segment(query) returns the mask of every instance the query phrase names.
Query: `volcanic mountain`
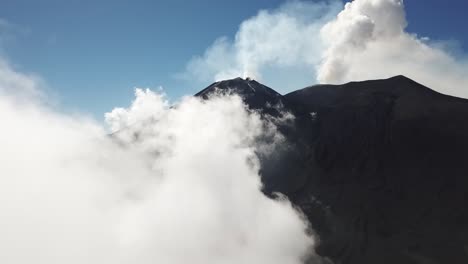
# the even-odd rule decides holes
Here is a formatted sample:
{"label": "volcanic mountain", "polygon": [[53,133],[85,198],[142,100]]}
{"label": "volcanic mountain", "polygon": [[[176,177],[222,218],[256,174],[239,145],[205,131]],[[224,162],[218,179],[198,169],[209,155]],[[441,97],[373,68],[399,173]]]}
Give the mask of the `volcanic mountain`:
{"label": "volcanic mountain", "polygon": [[315,85],[283,95],[253,80],[239,78],[215,83],[195,95],[208,99],[210,93],[226,92],[239,94],[251,109],[259,110],[263,115],[277,116],[284,112],[291,112],[295,117],[293,124],[280,126],[280,131],[287,137],[287,144],[272,156],[261,157],[261,171],[264,191],[268,196],[277,191],[285,194],[303,212],[320,238],[316,251],[338,264],[428,264],[439,263],[468,264],[468,161],[468,100],[443,95],[403,76],[397,76],[389,79],[347,83],[342,85]]}

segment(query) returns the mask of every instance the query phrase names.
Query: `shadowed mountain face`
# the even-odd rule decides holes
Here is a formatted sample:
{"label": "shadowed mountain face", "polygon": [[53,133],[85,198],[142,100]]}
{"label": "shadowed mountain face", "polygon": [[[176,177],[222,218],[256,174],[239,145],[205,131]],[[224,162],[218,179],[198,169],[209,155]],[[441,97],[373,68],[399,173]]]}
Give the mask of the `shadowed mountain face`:
{"label": "shadowed mountain face", "polygon": [[208,100],[210,94],[215,93],[225,93],[225,92],[238,94],[243,98],[245,103],[252,109],[259,110],[264,113],[276,116],[280,113],[274,108],[281,105],[281,95],[272,89],[254,80],[248,79],[237,78],[235,79],[222,81],[214,83],[196,94],[194,95]]}
{"label": "shadowed mountain face", "polygon": [[280,125],[280,130],[289,141],[273,155],[261,158],[264,192],[268,195],[274,192],[284,193],[304,212],[320,238],[318,253],[329,258],[338,264],[428,264],[439,263],[468,264],[468,152],[468,100],[442,95],[403,76],[398,76],[391,79],[349,83],[342,85],[320,85],[308,87],[282,96],[271,89],[252,80],[236,79],[215,83],[196,95],[206,98],[217,90],[230,90],[243,96],[248,106],[261,111],[265,115],[281,115],[280,109],[293,113],[296,117],[293,125]]}

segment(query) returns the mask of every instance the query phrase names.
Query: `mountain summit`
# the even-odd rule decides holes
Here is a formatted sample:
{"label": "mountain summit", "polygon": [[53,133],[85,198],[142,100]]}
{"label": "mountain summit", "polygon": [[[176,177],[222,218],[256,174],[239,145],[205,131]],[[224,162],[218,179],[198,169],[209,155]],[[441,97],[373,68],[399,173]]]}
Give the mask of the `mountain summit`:
{"label": "mountain summit", "polygon": [[440,94],[404,76],[397,76],[389,79],[347,83],[342,85],[315,85],[283,95],[253,80],[239,78],[215,83],[195,95],[208,99],[210,93],[220,90],[240,94],[250,108],[261,110],[264,115],[275,114],[269,106],[276,104],[295,115],[294,128],[285,130],[287,144],[282,153],[275,153],[275,157],[262,159],[262,178],[265,193],[282,192],[303,211],[321,239],[316,252],[338,263],[347,264],[415,264],[446,263],[457,264],[468,263],[468,161],[468,100]]}
{"label": "mountain summit", "polygon": [[270,112],[272,111],[266,106],[275,106],[282,103],[281,102],[282,95],[270,88],[252,79],[248,78],[244,79],[239,77],[238,78],[216,82],[194,95],[200,97],[207,99],[211,93],[231,93],[239,95],[243,98],[246,104],[252,109],[263,110]]}

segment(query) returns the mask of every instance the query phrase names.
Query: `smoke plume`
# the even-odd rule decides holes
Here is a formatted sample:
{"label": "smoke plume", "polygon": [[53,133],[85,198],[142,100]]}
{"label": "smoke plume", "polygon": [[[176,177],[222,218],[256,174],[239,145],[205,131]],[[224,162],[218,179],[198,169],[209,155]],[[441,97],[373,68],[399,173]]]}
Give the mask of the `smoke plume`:
{"label": "smoke plume", "polygon": [[333,20],[326,24],[321,30],[322,37],[327,48],[323,53],[324,60],[318,68],[318,80],[323,83],[339,83],[391,77],[396,75],[403,74],[432,88],[444,93],[468,98],[468,61],[465,55],[454,56],[439,42],[433,42],[425,38],[421,38],[406,31],[407,23],[403,0],[355,0],[346,4],[343,11]]}
{"label": "smoke plume", "polygon": [[339,1],[320,2],[290,1],[273,10],[262,10],[255,16],[242,22],[233,40],[226,37],[220,37],[208,48],[202,56],[196,56],[188,63],[187,68],[183,76],[191,81],[197,81],[206,82],[238,77],[250,77],[271,84],[280,91],[292,90],[314,81],[315,66],[321,61],[320,53],[323,49],[320,38],[320,30],[323,25],[330,20],[339,12],[341,5]]}

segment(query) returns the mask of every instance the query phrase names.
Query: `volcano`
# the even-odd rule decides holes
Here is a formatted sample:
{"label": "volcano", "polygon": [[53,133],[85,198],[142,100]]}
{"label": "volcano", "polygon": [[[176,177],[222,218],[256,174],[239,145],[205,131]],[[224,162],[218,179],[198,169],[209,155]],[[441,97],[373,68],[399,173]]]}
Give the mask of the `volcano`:
{"label": "volcano", "polygon": [[261,158],[261,174],[266,196],[278,192],[285,194],[304,213],[320,240],[316,249],[319,254],[338,264],[428,264],[439,263],[468,264],[468,139],[468,100],[440,94],[404,76],[397,76],[389,79],[347,83],[342,85],[315,85],[283,95],[254,80],[238,78],[214,83],[195,95],[209,100],[210,93],[226,92],[239,94],[249,108],[260,112],[264,115],[278,116],[285,112],[292,113],[295,117],[292,125],[278,126],[287,139],[285,146],[273,155]]}

